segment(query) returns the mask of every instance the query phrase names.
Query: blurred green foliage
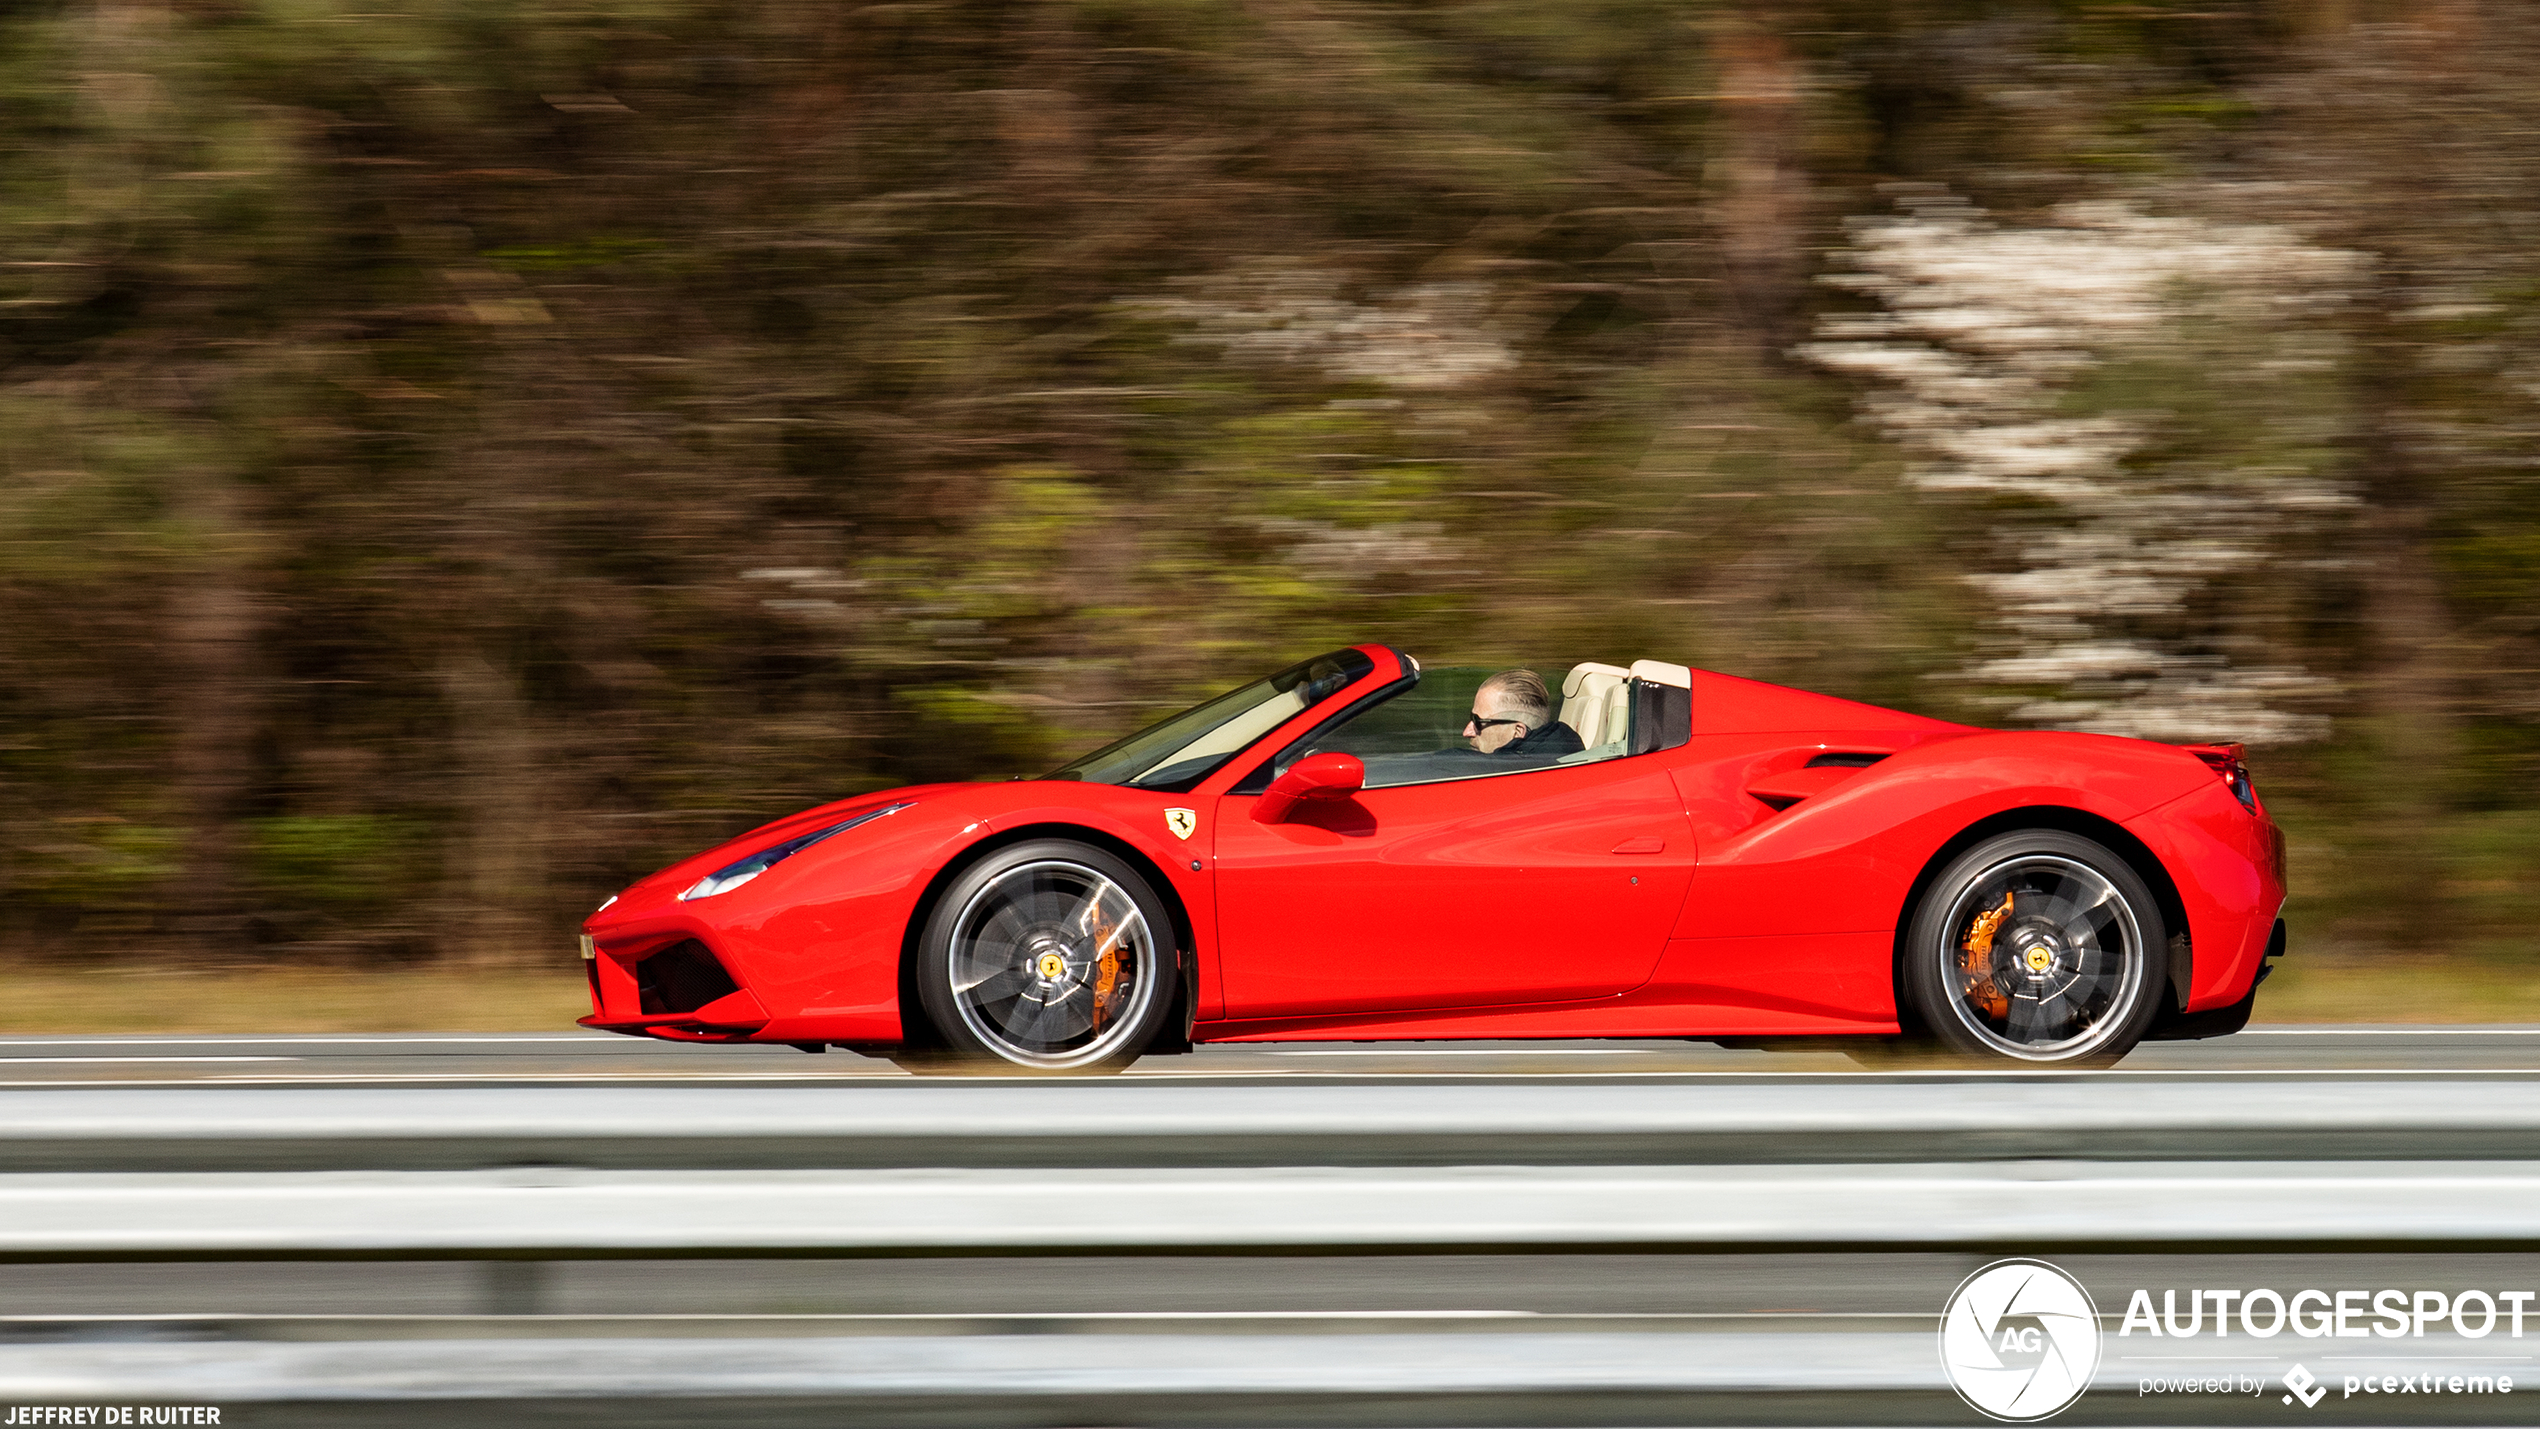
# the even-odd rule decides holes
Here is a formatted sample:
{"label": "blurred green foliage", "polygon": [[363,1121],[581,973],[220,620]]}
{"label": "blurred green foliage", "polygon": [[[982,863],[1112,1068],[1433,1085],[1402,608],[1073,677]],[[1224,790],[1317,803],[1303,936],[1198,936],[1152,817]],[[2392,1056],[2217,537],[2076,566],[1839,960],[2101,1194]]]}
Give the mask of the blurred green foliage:
{"label": "blurred green foliage", "polygon": [[2141,413],[2161,433],[2146,462],[2332,479],[2362,496],[2261,578],[2220,585],[2177,636],[2266,649],[2331,679],[2329,742],[2262,755],[2261,782],[2317,853],[2295,910],[2304,942],[2523,953],[2540,769],[2540,486],[2532,481],[2540,312],[2525,260],[2536,192],[2528,26],[2479,3],[2353,19],[2336,6],[2013,3],[1254,5],[1185,0],[841,6],[749,0],[420,1],[392,13],[318,0],[35,4],[0,10],[0,946],[55,952],[538,951],[628,878],[804,803],[894,782],[1035,773],[1165,711],[1332,644],[1386,639],[1436,662],[1663,656],[1964,719],[1998,710],[1961,679],[1982,611],[1967,584],[2006,513],[1914,492],[1901,453],[1854,418],[1865,392],[1791,356],[1839,297],[1815,283],[1852,218],[1893,212],[1898,185],[1945,186],[2016,222],[2092,196],[2216,208],[2309,193],[2316,239],[2380,259],[2325,367],[2270,370],[2226,321],[2097,370],[2070,395],[2076,411]]}
{"label": "blurred green foliage", "polygon": [[364,914],[434,882],[437,872],[429,860],[431,825],[419,820],[357,814],[276,816],[246,820],[249,871],[259,889],[283,907],[318,906]]}
{"label": "blurred green foliage", "polygon": [[17,896],[64,911],[114,907],[116,901],[148,897],[177,873],[184,831],[100,817],[57,821],[20,849],[13,884]]}

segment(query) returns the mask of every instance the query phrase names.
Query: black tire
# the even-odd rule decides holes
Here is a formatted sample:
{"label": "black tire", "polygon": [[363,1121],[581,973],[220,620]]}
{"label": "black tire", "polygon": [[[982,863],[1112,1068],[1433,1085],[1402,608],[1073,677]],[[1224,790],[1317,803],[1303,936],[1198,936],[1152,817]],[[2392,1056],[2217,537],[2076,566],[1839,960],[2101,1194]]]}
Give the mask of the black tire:
{"label": "black tire", "polygon": [[967,869],[945,890],[920,938],[914,971],[919,1000],[941,1049],[911,1047],[892,1059],[910,1071],[1104,1073],[1127,1067],[1163,1030],[1175,1011],[1179,957],[1167,904],[1128,863],[1098,848],[1066,840],[1039,840],[998,850]]}
{"label": "black tire", "polygon": [[2041,828],[1990,837],[1953,860],[1927,888],[1910,921],[1901,977],[1911,1010],[1941,1048],[1962,1058],[1992,1063],[2055,1067],[2103,1067],[2117,1062],[2141,1040],[2168,997],[2167,928],[2147,885],[2125,860],[2088,838]]}

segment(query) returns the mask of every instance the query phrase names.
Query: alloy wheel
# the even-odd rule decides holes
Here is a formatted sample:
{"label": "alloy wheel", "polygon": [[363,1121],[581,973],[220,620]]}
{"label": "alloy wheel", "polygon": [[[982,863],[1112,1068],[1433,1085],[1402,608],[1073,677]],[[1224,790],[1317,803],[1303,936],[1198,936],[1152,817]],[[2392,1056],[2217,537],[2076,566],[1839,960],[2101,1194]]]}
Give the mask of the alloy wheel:
{"label": "alloy wheel", "polygon": [[1081,861],[1043,857],[1005,868],[973,891],[952,922],[945,971],[952,1005],[970,1039],[1009,1063],[1051,1070],[1079,1069],[1118,1055],[1143,1036],[1160,983],[1157,941],[1137,898],[1114,876]]}

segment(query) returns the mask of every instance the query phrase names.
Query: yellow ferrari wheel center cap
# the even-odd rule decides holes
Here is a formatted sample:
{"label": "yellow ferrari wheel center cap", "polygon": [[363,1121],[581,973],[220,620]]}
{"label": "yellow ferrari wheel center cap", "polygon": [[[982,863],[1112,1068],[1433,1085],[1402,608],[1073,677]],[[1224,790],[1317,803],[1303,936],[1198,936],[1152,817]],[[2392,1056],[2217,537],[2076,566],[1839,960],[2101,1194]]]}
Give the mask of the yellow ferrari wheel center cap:
{"label": "yellow ferrari wheel center cap", "polygon": [[1062,977],[1065,971],[1065,962],[1057,952],[1044,952],[1037,960],[1038,972],[1043,979],[1054,981]]}
{"label": "yellow ferrari wheel center cap", "polygon": [[2048,970],[2052,960],[2049,951],[2041,946],[2029,948],[2025,955],[2025,961],[2028,968],[2032,973],[2042,973]]}

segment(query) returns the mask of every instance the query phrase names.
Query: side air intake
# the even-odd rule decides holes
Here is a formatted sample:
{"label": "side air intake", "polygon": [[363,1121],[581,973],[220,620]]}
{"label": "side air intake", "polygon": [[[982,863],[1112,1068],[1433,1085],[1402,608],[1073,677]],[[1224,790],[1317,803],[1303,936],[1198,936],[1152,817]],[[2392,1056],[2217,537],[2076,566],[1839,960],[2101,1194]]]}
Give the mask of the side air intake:
{"label": "side air intake", "polygon": [[641,1012],[648,1015],[692,1012],[739,990],[737,983],[702,943],[689,939],[643,958],[634,968],[641,999]]}

